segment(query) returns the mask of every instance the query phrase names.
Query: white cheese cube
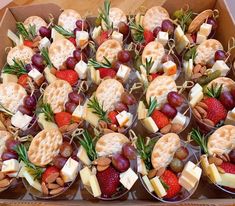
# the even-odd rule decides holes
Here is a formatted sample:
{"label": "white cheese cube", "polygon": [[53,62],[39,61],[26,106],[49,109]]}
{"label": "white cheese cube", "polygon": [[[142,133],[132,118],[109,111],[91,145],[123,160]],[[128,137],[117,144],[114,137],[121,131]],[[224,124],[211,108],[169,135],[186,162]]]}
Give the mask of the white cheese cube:
{"label": "white cheese cube", "polygon": [[88,43],[89,35],[87,31],[77,31],[76,34],[76,45],[81,48],[85,48],[86,47]]}
{"label": "white cheese cube", "polygon": [[92,33],[92,39],[96,39],[101,33],[101,26],[97,26],[99,27],[95,27]]}
{"label": "white cheese cube", "polygon": [[101,195],[101,191],[100,188],[96,175],[91,175],[89,179],[89,183],[91,187],[92,191],[94,197],[97,197]]}
{"label": "white cheese cube", "polygon": [[128,170],[120,174],[120,181],[123,186],[127,189],[130,190],[136,181],[137,181],[138,177],[136,173],[130,168]]}
{"label": "white cheese cube", "polygon": [[37,69],[33,68],[28,74],[29,78],[30,77],[35,81],[36,81],[43,77],[42,73],[40,73]]}
{"label": "white cheese cube", "polygon": [[187,119],[187,117],[179,112],[177,112],[177,114],[172,121],[173,124],[179,124],[184,125],[186,123]]}
{"label": "white cheese cube", "polygon": [[212,69],[213,72],[218,70],[221,71],[221,76],[226,76],[226,75],[230,69],[226,63],[222,60],[217,60],[213,66]]}
{"label": "white cheese cube", "polygon": [[121,44],[123,41],[123,34],[114,30],[111,36],[111,38],[116,40],[120,42]]}
{"label": "white cheese cube", "polygon": [[17,111],[11,118],[11,124],[14,126],[23,130],[25,130],[29,127],[28,126],[32,119],[32,117],[25,114],[23,114],[19,111]]}
{"label": "white cheese cube", "polygon": [[168,61],[162,64],[164,65],[162,65],[164,73],[169,76],[172,75],[176,74],[177,72],[177,68],[176,64],[172,61],[170,61],[172,60]]}
{"label": "white cheese cube", "polygon": [[86,63],[82,60],[80,60],[75,66],[75,70],[78,74],[80,79],[85,79],[87,78],[87,74],[88,68],[87,63]]}
{"label": "white cheese cube", "polygon": [[121,127],[125,126],[128,122],[130,117],[128,114],[128,112],[126,112],[125,110],[121,112],[117,115],[116,114],[116,118],[120,126]]}
{"label": "white cheese cube", "polygon": [[157,59],[156,61],[155,59],[151,68],[150,71],[151,74],[156,73],[161,66],[161,62]]}
{"label": "white cheese cube", "polygon": [[196,44],[200,44],[206,40],[207,40],[207,36],[203,35],[199,33],[197,33]]}
{"label": "white cheese cube", "polygon": [[164,47],[166,45],[169,39],[169,34],[166,32],[160,31],[157,36],[156,41],[157,41],[163,45]]}
{"label": "white cheese cube", "polygon": [[34,178],[26,169],[23,173],[24,178],[26,179],[29,184],[30,185],[37,190],[41,192],[42,192],[41,184],[36,180],[34,180]]}
{"label": "white cheese cube", "polygon": [[15,159],[11,159],[3,161],[2,166],[1,172],[2,171],[4,173],[13,173],[18,171],[19,169],[19,162]]}
{"label": "white cheese cube", "polygon": [[181,175],[179,179],[179,184],[188,191],[192,190],[194,187],[196,183],[182,175]]}
{"label": "white cheese cube", "polygon": [[13,172],[11,173],[7,173],[7,176],[11,178],[16,177],[18,176],[18,172]]}
{"label": "white cheese cube", "polygon": [[190,91],[190,97],[189,95],[190,99],[190,100],[194,98],[197,94],[203,91],[203,89],[200,84],[196,83],[192,88]]}
{"label": "white cheese cube", "polygon": [[187,179],[191,181],[193,182],[191,183],[195,183],[199,181],[201,176],[202,170],[202,169],[193,163],[194,162],[188,161],[184,168],[182,172],[182,176],[183,176]]}
{"label": "white cheese cube", "polygon": [[158,131],[159,129],[152,118],[153,117],[148,117],[144,119],[143,118],[142,122],[145,127],[151,132],[154,133]]}
{"label": "white cheese cube", "polygon": [[49,48],[51,44],[50,40],[46,37],[42,38],[39,42],[39,45],[38,46],[39,50],[42,50],[44,48]]}
{"label": "white cheese cube", "polygon": [[61,172],[60,172],[63,179],[65,183],[73,181],[76,177],[80,167],[79,163],[75,160],[70,157],[66,162],[62,169],[61,168]]}
{"label": "white cheese cube", "polygon": [[73,119],[76,123],[77,122],[84,118],[85,112],[85,106],[78,105],[72,114],[72,121]]}
{"label": "white cheese cube", "polygon": [[116,76],[124,81],[126,81],[128,78],[131,70],[130,67],[129,67],[125,65],[121,64],[116,75]]}
{"label": "white cheese cube", "polygon": [[88,156],[86,151],[82,145],[81,145],[78,150],[77,156],[81,161],[82,163],[86,165],[90,165],[91,163],[91,161]]}
{"label": "white cheese cube", "polygon": [[88,167],[84,167],[84,168],[80,170],[80,175],[82,183],[87,186],[90,186],[90,176],[92,175],[91,171]]}
{"label": "white cheese cube", "polygon": [[208,37],[211,32],[212,28],[212,25],[211,24],[203,23],[200,27],[199,32],[200,34],[205,36]]}
{"label": "white cheese cube", "polygon": [[189,103],[191,106],[192,107],[193,107],[199,102],[203,99],[203,92],[198,92],[200,93],[195,94],[194,98],[193,96]]}
{"label": "white cheese cube", "polygon": [[145,185],[149,191],[150,192],[152,193],[154,190],[154,189],[150,181],[147,176],[148,175],[146,175],[142,177],[143,181],[144,181]]}
{"label": "white cheese cube", "polygon": [[161,198],[162,197],[163,197],[167,194],[166,191],[158,177],[157,176],[153,178],[150,180],[150,181],[152,185],[157,196]]}
{"label": "white cheese cube", "polygon": [[144,162],[139,155],[138,157],[137,155],[137,169],[138,173],[141,173],[143,175],[147,175],[148,173]]}

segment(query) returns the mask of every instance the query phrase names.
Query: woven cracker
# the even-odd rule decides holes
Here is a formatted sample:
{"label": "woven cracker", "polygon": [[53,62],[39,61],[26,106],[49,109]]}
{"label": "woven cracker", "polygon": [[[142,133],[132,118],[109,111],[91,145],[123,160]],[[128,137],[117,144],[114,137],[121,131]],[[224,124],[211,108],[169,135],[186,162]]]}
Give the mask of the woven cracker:
{"label": "woven cracker", "polygon": [[174,133],[169,133],[167,134],[162,136],[156,143],[153,149],[151,157],[151,161],[153,168],[157,170],[161,168],[165,168],[169,165],[172,160],[177,149],[181,146],[180,139],[178,135]]}
{"label": "woven cracker", "polygon": [[104,57],[106,57],[111,63],[118,58],[117,57],[118,52],[122,50],[122,47],[119,41],[112,39],[110,39],[101,44],[97,50],[96,55],[96,60],[99,62],[105,62]]}
{"label": "woven cracker", "polygon": [[49,48],[49,55],[50,59],[54,66],[58,69],[60,69],[60,68],[67,59],[68,57],[72,57],[73,55],[73,51],[76,49],[74,45],[69,40],[65,39],[60,39],[60,40],[53,42]]}
{"label": "woven cracker", "polygon": [[46,103],[50,104],[52,109],[54,113],[57,113],[65,110],[65,104],[68,100],[68,95],[71,91],[72,93],[72,88],[68,82],[63,80],[56,80],[47,87],[44,92],[43,97],[43,102]]}
{"label": "woven cracker", "polygon": [[150,84],[146,92],[146,101],[147,101],[149,105],[149,102],[151,97],[155,97],[159,106],[159,107],[166,102],[167,96],[167,94],[171,91],[177,91],[177,87],[175,82],[173,78],[170,76],[159,76],[153,80]]}
{"label": "woven cracker", "polygon": [[114,79],[107,79],[103,81],[102,81],[100,85],[98,87],[95,94],[99,104],[103,106],[104,111],[110,111],[114,110],[114,107],[116,103],[120,101],[121,95],[124,91],[124,88],[122,84],[118,81]]}
{"label": "woven cracker", "polygon": [[72,32],[73,32],[76,27],[76,21],[80,19],[81,19],[81,15],[76,11],[71,9],[67,9],[63,11],[60,15],[58,21],[58,25],[62,26],[65,30]]}
{"label": "woven cracker", "polygon": [[232,91],[230,90],[235,89],[235,83],[232,79],[225,77],[219,77],[215,79],[210,82],[207,86],[209,88],[211,88],[212,85],[216,86],[220,86],[222,83],[223,87],[222,85],[222,91]]}
{"label": "woven cracker", "polygon": [[228,154],[231,150],[235,149],[235,126],[229,125],[225,125],[216,130],[208,139],[207,147],[210,155],[217,154],[217,155]]}
{"label": "woven cracker", "polygon": [[41,17],[37,16],[31,16],[27,18],[24,22],[25,23],[23,23],[27,30],[28,30],[30,24],[31,26],[35,25],[36,29],[36,33],[39,34],[39,29],[43,26],[45,26],[46,28],[47,24]]}
{"label": "woven cracker", "polygon": [[152,62],[155,62],[153,61],[158,60],[160,63],[163,56],[164,56],[165,52],[164,48],[162,44],[156,41],[151,41],[153,42],[148,43],[145,47],[142,54],[142,63],[144,64],[146,63],[146,59],[148,59],[152,58]]}
{"label": "woven cracker", "polygon": [[12,112],[12,113],[16,113],[17,111],[19,106],[23,104],[23,100],[24,98],[27,94],[25,90],[22,86],[18,84],[13,82],[9,82],[9,83],[0,84],[0,102],[4,107]]}
{"label": "woven cracker", "polygon": [[16,60],[20,60],[24,63],[27,64],[31,63],[31,59],[34,54],[33,50],[29,47],[22,45],[21,45],[13,47],[8,53],[7,56],[7,62],[9,65],[13,65],[14,64],[13,60],[15,59]]}
{"label": "woven cracker", "polygon": [[63,141],[62,135],[58,129],[52,129],[48,130],[43,130],[36,135],[33,139],[30,145],[28,152],[29,161],[38,166],[42,166],[42,167],[50,163],[56,155],[58,155],[61,146]]}
{"label": "woven cracker", "polygon": [[161,26],[163,20],[168,19],[170,18],[169,14],[166,9],[160,6],[156,6],[147,10],[147,11],[143,19],[143,25],[144,29],[146,29],[152,31],[158,26],[162,27]]}
{"label": "woven cracker", "polygon": [[5,143],[6,145],[6,141],[10,138],[12,138],[12,134],[10,132],[4,131],[0,131],[0,157],[1,157],[6,148]]}
{"label": "woven cracker", "polygon": [[108,133],[99,138],[99,139],[96,144],[96,146],[95,148],[98,155],[99,156],[105,156],[110,155],[121,152],[122,148],[122,146],[130,141],[126,136],[120,133]]}
{"label": "woven cracker", "polygon": [[190,24],[188,28],[188,32],[187,30],[188,33],[193,33],[199,30],[200,26],[210,17],[213,15],[213,11],[211,9],[207,9],[209,10],[206,10],[202,12],[195,17]]}
{"label": "woven cracker", "polygon": [[223,46],[222,45],[218,40],[213,39],[210,39],[206,40],[199,45],[196,50],[196,54],[197,54],[194,61],[195,61],[196,64],[206,65],[206,63],[212,59],[214,59],[214,55],[217,50],[223,50]]}

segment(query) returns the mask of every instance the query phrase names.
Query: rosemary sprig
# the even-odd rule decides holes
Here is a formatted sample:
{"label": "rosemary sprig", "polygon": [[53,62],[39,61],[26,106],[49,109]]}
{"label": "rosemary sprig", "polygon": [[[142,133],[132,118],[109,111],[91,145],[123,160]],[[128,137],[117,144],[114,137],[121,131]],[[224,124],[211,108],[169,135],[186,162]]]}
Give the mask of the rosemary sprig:
{"label": "rosemary sprig", "polygon": [[88,156],[91,161],[95,161],[93,160],[97,159],[97,154],[95,148],[95,146],[96,138],[93,139],[87,130],[84,130],[83,134],[81,135],[83,135],[83,139],[79,137],[78,138],[81,146],[82,145],[86,151]]}
{"label": "rosemary sprig", "polygon": [[184,32],[187,31],[188,27],[192,20],[193,14],[193,12],[191,11],[185,11],[182,9],[179,10],[174,13],[174,16],[177,20],[177,22],[181,27]]}
{"label": "rosemary sprig", "polygon": [[55,26],[53,28],[59,33],[67,38],[72,37],[74,37],[74,33],[72,32],[70,32],[66,30],[61,26],[57,25],[53,25]]}
{"label": "rosemary sprig", "polygon": [[151,160],[151,156],[152,150],[157,140],[155,139],[150,139],[147,145],[146,144],[144,140],[144,138],[139,136],[137,139],[136,144],[135,142],[137,150],[137,151],[141,158],[144,162],[147,169],[150,170],[152,167]]}
{"label": "rosemary sprig", "polygon": [[212,84],[211,88],[207,87],[207,91],[206,94],[207,96],[217,98],[215,99],[219,98],[222,91],[223,84],[222,84],[219,86],[215,86]]}
{"label": "rosemary sprig", "polygon": [[100,62],[102,63],[95,61],[97,60],[91,59],[89,59],[88,64],[88,65],[93,67],[96,68],[111,68],[111,63],[105,56],[104,58],[105,62]]}
{"label": "rosemary sprig", "polygon": [[156,98],[154,97],[155,98],[150,98],[150,102],[148,110],[147,116],[151,116],[152,113],[158,105]]}
{"label": "rosemary sprig", "polygon": [[14,64],[12,65],[6,64],[3,68],[3,73],[6,73],[15,75],[19,76],[23,74],[26,74],[27,73],[27,69],[26,71],[24,63],[20,60],[13,59]]}
{"label": "rosemary sprig", "polygon": [[146,70],[147,75],[151,74],[150,73],[151,68],[154,62],[152,60],[152,56],[150,59],[148,58],[145,59],[145,64],[143,64],[143,65]]}
{"label": "rosemary sprig", "polygon": [[23,39],[31,40],[32,41],[36,35],[36,26],[34,25],[29,25],[28,32],[27,30],[22,22],[17,22],[16,24],[17,30],[20,35],[22,35]]}
{"label": "rosemary sprig", "polygon": [[111,29],[112,31],[113,27],[113,23],[110,22],[109,16],[110,6],[111,4],[109,0],[105,0],[104,3],[104,9],[99,9],[99,17],[98,17],[101,21],[102,19],[104,23],[107,30]]}
{"label": "rosemary sprig", "polygon": [[36,166],[29,161],[26,148],[23,144],[21,144],[16,146],[15,150],[19,157],[19,161],[23,161],[25,164],[27,168],[31,174],[34,178],[35,179],[39,179],[44,171],[43,169],[37,166]]}
{"label": "rosemary sprig", "polygon": [[133,33],[133,37],[134,41],[139,42],[140,42],[140,43],[144,41],[144,34],[143,36],[144,32],[144,29],[141,25],[134,22],[134,20],[131,20],[130,23],[130,28],[132,29]]}
{"label": "rosemary sprig", "polygon": [[198,129],[195,129],[193,128],[190,135],[193,140],[198,144],[205,153],[206,154],[208,154],[207,141],[206,137],[200,133]]}
{"label": "rosemary sprig", "polygon": [[192,59],[194,62],[195,57],[196,59],[197,53],[195,45],[194,47],[189,48],[189,49],[185,54],[183,58],[185,59],[183,60],[189,61],[189,59]]}
{"label": "rosemary sprig", "polygon": [[102,120],[106,122],[109,123],[109,120],[107,116],[107,112],[103,110],[103,106],[100,106],[98,101],[96,97],[92,98],[89,101],[88,106],[87,104],[88,108],[92,109],[92,113],[97,114],[101,121]]}
{"label": "rosemary sprig", "polygon": [[49,67],[49,68],[53,67],[53,65],[49,57],[48,50],[47,48],[42,48],[41,53],[42,56],[46,63]]}
{"label": "rosemary sprig", "polygon": [[55,122],[54,118],[54,114],[52,110],[51,105],[47,103],[42,103],[37,110],[37,113],[44,113],[45,115],[45,117],[46,121]]}

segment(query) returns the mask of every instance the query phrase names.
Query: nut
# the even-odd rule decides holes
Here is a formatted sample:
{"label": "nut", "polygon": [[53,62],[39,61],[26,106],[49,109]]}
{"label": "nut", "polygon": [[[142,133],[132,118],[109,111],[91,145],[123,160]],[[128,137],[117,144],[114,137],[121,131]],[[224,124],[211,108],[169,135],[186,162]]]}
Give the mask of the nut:
{"label": "nut", "polygon": [[104,130],[103,128],[103,134],[113,133],[113,130],[105,128]]}
{"label": "nut", "polygon": [[78,128],[78,123],[73,123],[69,125],[68,124],[67,131],[67,132],[71,133],[76,129]]}
{"label": "nut", "polygon": [[64,182],[62,178],[58,177],[57,179],[56,177],[56,182],[59,186],[63,187],[64,186]]}
{"label": "nut", "polygon": [[160,177],[165,171],[165,169],[166,168],[162,167],[161,168],[157,170],[156,176]]}
{"label": "nut", "polygon": [[195,73],[197,74],[193,74],[191,78],[194,80],[199,78],[203,75],[200,73]]}
{"label": "nut", "polygon": [[198,113],[198,109],[197,111],[194,107],[193,110],[193,112],[195,116],[199,119],[203,119],[202,118],[199,112]]}
{"label": "nut", "polygon": [[48,189],[56,189],[60,187],[61,186],[55,183],[50,183],[48,184],[47,185]]}
{"label": "nut", "polygon": [[0,188],[6,187],[10,185],[10,182],[8,178],[6,178],[1,180],[0,181]]}
{"label": "nut", "polygon": [[102,165],[97,165],[97,171],[100,172],[104,171],[105,170],[109,167],[109,165],[101,166]]}
{"label": "nut", "polygon": [[65,126],[61,126],[59,129],[61,133],[65,133],[67,131],[68,125],[63,125]]}
{"label": "nut", "polygon": [[212,127],[216,126],[215,125],[214,122],[209,119],[203,119],[203,122],[208,125]]}
{"label": "nut", "polygon": [[3,180],[5,178],[5,174],[4,173],[0,171],[0,180]]}
{"label": "nut", "polygon": [[208,108],[208,107],[204,102],[200,102],[196,105],[199,106],[204,109],[207,110]]}
{"label": "nut", "polygon": [[202,67],[200,64],[197,64],[193,69],[193,74],[195,74],[199,73]]}
{"label": "nut", "polygon": [[148,178],[150,179],[156,176],[157,172],[157,170],[153,169],[151,169],[148,173]]}
{"label": "nut", "polygon": [[168,133],[171,129],[171,124],[169,124],[167,125],[160,130],[161,133],[164,134]]}
{"label": "nut", "polygon": [[105,121],[101,120],[99,122],[99,129],[101,130],[105,128],[107,128],[107,123]]}
{"label": "nut", "polygon": [[217,166],[221,165],[223,162],[221,159],[213,156],[210,156],[208,159],[209,163],[212,164],[213,164],[213,163]]}
{"label": "nut", "polygon": [[183,129],[183,125],[179,124],[172,124],[170,132],[171,131],[173,133],[178,133]]}
{"label": "nut", "polygon": [[49,191],[47,187],[45,182],[42,182],[41,186],[43,194],[48,195],[49,193]]}
{"label": "nut", "polygon": [[49,193],[51,194],[49,195],[55,195],[61,193],[64,189],[64,187],[60,187],[56,189],[52,189]]}
{"label": "nut", "polygon": [[219,157],[222,161],[227,162],[228,162],[228,160],[226,156],[224,155],[218,155],[218,159]]}
{"label": "nut", "polygon": [[111,161],[111,159],[106,157],[101,157],[97,158],[94,162],[94,164],[96,164],[100,166],[105,166],[110,165]]}
{"label": "nut", "polygon": [[204,118],[208,115],[207,114],[206,109],[205,111],[202,107],[198,106],[195,106],[195,109],[199,112],[203,119]]}
{"label": "nut", "polygon": [[59,173],[57,172],[53,173],[51,173],[45,180],[46,183],[51,183],[55,182],[56,178],[60,177],[59,176]]}
{"label": "nut", "polygon": [[218,166],[217,167],[218,171],[223,174],[225,173],[224,169]]}
{"label": "nut", "polygon": [[201,66],[200,73],[203,75],[205,73],[207,68],[204,66],[202,68]]}

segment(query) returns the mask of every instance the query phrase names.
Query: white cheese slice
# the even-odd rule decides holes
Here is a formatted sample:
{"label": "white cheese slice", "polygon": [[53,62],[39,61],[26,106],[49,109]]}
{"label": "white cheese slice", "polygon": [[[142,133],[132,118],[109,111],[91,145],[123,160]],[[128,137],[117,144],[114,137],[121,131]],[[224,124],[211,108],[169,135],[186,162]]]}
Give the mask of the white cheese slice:
{"label": "white cheese slice", "polygon": [[168,32],[166,32],[160,31],[157,36],[156,41],[160,43],[164,46],[166,45],[169,39],[169,35]]}
{"label": "white cheese slice", "polygon": [[138,177],[136,173],[130,168],[128,170],[120,174],[120,181],[123,186],[127,189],[130,190],[136,181],[137,181]]}
{"label": "white cheese slice", "polygon": [[150,181],[147,176],[148,175],[146,175],[142,177],[143,181],[144,181],[145,185],[149,191],[150,192],[152,192],[150,193],[154,192],[154,189]]}
{"label": "white cheese slice", "polygon": [[37,190],[41,192],[42,192],[41,184],[36,180],[34,180],[34,178],[26,169],[23,173],[24,178],[26,179],[29,184],[30,185]]}
{"label": "white cheese slice", "polygon": [[221,71],[221,76],[226,76],[226,75],[230,69],[226,63],[222,60],[217,60],[213,66],[212,68],[212,72],[217,71],[217,70]]}
{"label": "white cheese slice", "polygon": [[153,117],[148,117],[144,119],[143,118],[142,122],[145,127],[151,132],[154,133],[158,131],[159,129],[152,118]]}
{"label": "white cheese slice", "polygon": [[49,39],[46,37],[42,38],[39,42],[39,45],[38,46],[39,50],[42,50],[43,48],[47,48],[46,49],[50,47],[51,43]]}
{"label": "white cheese slice", "polygon": [[80,175],[82,183],[87,186],[90,186],[90,177],[92,174],[90,169],[86,166],[85,168],[84,166],[84,168],[80,170]]}
{"label": "white cheese slice", "polygon": [[87,46],[89,38],[89,35],[87,31],[77,31],[76,34],[76,45],[81,48],[83,49],[84,48]]}
{"label": "white cheese slice", "polygon": [[32,117],[25,114],[23,114],[19,111],[17,111],[11,118],[11,124],[14,126],[23,130],[26,130],[32,119]]}
{"label": "white cheese slice", "polygon": [[92,39],[96,39],[99,35],[100,36],[102,28],[101,30],[101,26],[97,26],[99,27],[95,27],[92,33]]}
{"label": "white cheese slice", "polygon": [[86,151],[82,145],[81,145],[78,150],[77,157],[81,160],[83,164],[88,165],[92,164],[91,163],[91,161],[88,156]]}
{"label": "white cheese slice", "polygon": [[4,173],[13,173],[18,171],[19,169],[19,162],[15,159],[8,159],[10,160],[6,160],[2,162],[2,167],[1,171]]}
{"label": "white cheese slice", "polygon": [[91,175],[89,179],[89,183],[91,187],[92,191],[94,197],[97,197],[101,195],[101,190],[97,179],[96,175]]}
{"label": "white cheese slice", "polygon": [[192,107],[193,107],[199,102],[203,99],[203,92],[198,92],[200,93],[195,94],[195,96],[191,99],[189,103],[191,106]]}
{"label": "white cheese slice", "polygon": [[198,34],[199,32],[200,34],[205,36],[208,37],[211,32],[212,28],[212,25],[207,23],[203,23],[200,27]]}
{"label": "white cheese slice", "polygon": [[128,78],[131,70],[130,67],[129,67],[125,65],[121,64],[116,75],[117,77],[121,79],[125,82]]}
{"label": "white cheese slice", "polygon": [[116,40],[120,42],[122,45],[123,39],[123,34],[114,30],[111,36],[111,38]]}
{"label": "white cheese slice", "polygon": [[207,40],[207,36],[203,35],[199,33],[197,33],[196,42],[196,44],[200,44],[206,40]]}

